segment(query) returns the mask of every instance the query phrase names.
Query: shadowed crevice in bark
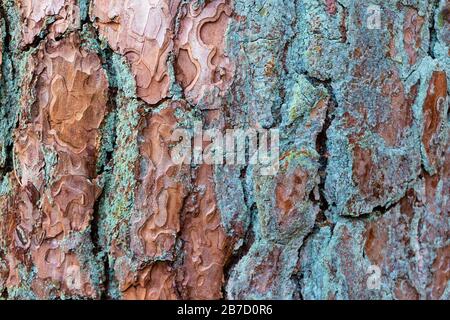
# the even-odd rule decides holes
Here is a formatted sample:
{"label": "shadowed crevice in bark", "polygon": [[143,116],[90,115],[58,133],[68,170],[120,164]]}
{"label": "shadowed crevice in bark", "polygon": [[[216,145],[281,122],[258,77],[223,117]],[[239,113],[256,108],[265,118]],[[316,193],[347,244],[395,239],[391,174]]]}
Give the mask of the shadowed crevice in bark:
{"label": "shadowed crevice in bark", "polygon": [[432,0],[431,3],[432,3],[431,10],[428,23],[429,23],[429,29],[430,41],[428,50],[428,54],[431,58],[435,59],[434,47],[437,41],[437,33],[435,23],[436,25],[436,15],[438,15],[439,4],[439,0]]}
{"label": "shadowed crevice in bark", "polygon": [[16,73],[15,67],[13,61],[14,50],[11,46],[12,36],[11,38],[12,30],[8,15],[8,11],[5,1],[0,1],[0,12],[1,26],[4,31],[1,35],[2,37],[2,56],[1,67],[0,90],[0,96],[2,107],[0,110],[0,120],[4,123],[2,133],[2,142],[0,160],[0,171],[3,176],[14,170],[13,155],[13,145],[11,137],[13,128],[16,126],[14,120],[16,111],[14,107],[15,102],[13,96],[14,92],[17,92],[17,84],[14,80],[14,76]]}

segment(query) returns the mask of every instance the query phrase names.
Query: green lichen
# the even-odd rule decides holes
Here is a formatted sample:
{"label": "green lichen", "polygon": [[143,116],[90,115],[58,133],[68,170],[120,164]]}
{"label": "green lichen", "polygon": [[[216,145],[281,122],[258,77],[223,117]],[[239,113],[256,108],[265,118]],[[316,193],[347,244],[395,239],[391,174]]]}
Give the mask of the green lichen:
{"label": "green lichen", "polygon": [[12,135],[14,129],[18,118],[21,102],[23,85],[22,84],[27,72],[26,64],[29,56],[28,52],[23,53],[19,50],[20,34],[20,28],[21,22],[17,8],[13,0],[3,0],[2,4],[2,12],[8,15],[7,20],[1,18],[1,34],[3,46],[2,59],[2,66],[0,84],[0,100],[2,107],[0,110],[0,169],[5,167],[8,160],[11,156],[10,151],[13,142]]}
{"label": "green lichen", "polygon": [[114,152],[115,141],[116,133],[115,135],[116,121],[116,111],[114,110],[107,114],[105,121],[101,128],[101,136],[100,149],[97,161],[97,174],[101,173],[109,164],[107,163],[109,155]]}
{"label": "green lichen", "polygon": [[12,184],[10,178],[11,180],[11,175],[6,175],[2,177],[0,181],[0,196],[4,196],[9,195],[12,189]]}
{"label": "green lichen", "polygon": [[287,125],[292,123],[299,118],[304,118],[309,116],[311,112],[320,100],[324,99],[328,96],[327,91],[323,86],[316,87],[309,82],[305,76],[300,75],[297,81],[292,88],[290,92],[290,99],[289,104],[286,111],[289,115]]}
{"label": "green lichen", "polygon": [[317,169],[318,163],[319,158],[320,160],[320,156],[315,149],[305,147],[299,150],[292,150],[288,151],[285,157],[282,162],[282,169],[285,170],[289,167],[300,167],[304,168],[308,170],[312,170]]}
{"label": "green lichen", "polygon": [[17,267],[18,274],[20,281],[19,286],[12,287],[8,287],[8,298],[14,300],[14,299],[27,300],[36,300],[37,298],[32,288],[32,283],[34,279],[35,279],[37,275],[37,271],[35,267],[32,267],[30,270],[21,264],[20,263]]}
{"label": "green lichen", "polygon": [[80,18],[82,22],[88,18],[89,10],[90,0],[79,0],[78,3],[78,4],[80,11]]}
{"label": "green lichen", "polygon": [[[110,268],[107,276],[111,280],[108,287],[110,296],[119,299],[120,295],[114,274],[115,259],[108,254],[112,239],[119,245],[128,246],[129,224],[134,206],[135,198],[134,191],[136,187],[136,181],[134,169],[139,155],[139,148],[137,142],[138,127],[142,105],[136,97],[136,85],[134,77],[130,71],[130,67],[123,57],[112,53],[106,67],[110,88],[118,89],[113,102],[115,108],[113,113],[108,116],[102,130],[101,153],[96,166],[104,168],[101,181],[103,188],[103,193],[99,201],[98,220],[99,246],[101,250],[99,254],[103,260],[107,259]],[[105,161],[107,153],[112,154],[111,164],[105,164]]]}

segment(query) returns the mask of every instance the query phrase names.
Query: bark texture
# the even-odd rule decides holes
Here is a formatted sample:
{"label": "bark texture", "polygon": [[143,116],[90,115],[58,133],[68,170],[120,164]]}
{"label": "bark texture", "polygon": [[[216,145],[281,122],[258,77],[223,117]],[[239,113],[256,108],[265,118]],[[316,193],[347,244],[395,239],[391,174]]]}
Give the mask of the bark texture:
{"label": "bark texture", "polygon": [[[356,299],[450,299],[450,156],[449,141],[450,3],[446,0],[374,0],[370,3],[352,0],[0,0],[1,55],[0,114],[0,296],[6,299]],[[176,165],[170,157],[172,131],[181,126],[191,126],[201,120],[204,130],[224,131],[234,128],[280,128],[280,172],[274,176],[261,176],[256,165]],[[368,28],[369,5],[379,6],[381,28]],[[379,288],[370,287],[373,266],[379,268]]]}

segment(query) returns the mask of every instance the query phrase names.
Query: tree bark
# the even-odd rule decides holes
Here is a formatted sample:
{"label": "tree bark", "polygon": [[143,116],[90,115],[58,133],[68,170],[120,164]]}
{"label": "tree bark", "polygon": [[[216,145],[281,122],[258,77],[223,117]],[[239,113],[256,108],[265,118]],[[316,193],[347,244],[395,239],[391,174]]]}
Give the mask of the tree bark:
{"label": "tree bark", "polygon": [[[0,112],[0,294],[3,299],[389,299],[450,299],[449,191],[450,187],[449,126],[450,8],[447,0],[384,1],[286,0],[59,0],[0,0],[1,53]],[[173,147],[172,133],[178,128],[193,128],[200,122],[203,129],[225,134],[230,129],[280,130],[280,167],[276,175],[261,175],[259,164],[176,164],[171,156]]]}

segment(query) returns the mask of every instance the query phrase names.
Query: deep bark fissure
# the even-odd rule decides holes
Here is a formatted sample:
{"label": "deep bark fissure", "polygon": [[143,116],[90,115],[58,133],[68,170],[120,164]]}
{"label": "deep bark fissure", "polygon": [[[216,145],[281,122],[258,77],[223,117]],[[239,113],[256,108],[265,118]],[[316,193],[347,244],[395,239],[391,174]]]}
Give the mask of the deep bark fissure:
{"label": "deep bark fissure", "polygon": [[255,233],[253,223],[253,221],[257,215],[257,208],[255,203],[251,208],[248,209],[251,215],[250,219],[250,223],[243,239],[243,243],[239,248],[236,253],[233,254],[224,266],[224,282],[222,287],[222,291],[223,299],[226,299],[227,297],[226,287],[228,283],[233,269],[241,260],[241,259],[247,255],[255,240]]}
{"label": "deep bark fissure", "polygon": [[439,6],[439,4],[440,0],[433,0],[431,7],[431,12],[429,18],[428,25],[429,23],[429,42],[428,55],[434,59],[435,59],[434,47],[436,42],[437,42],[437,33],[435,23],[436,23],[435,19]]}
{"label": "deep bark fissure", "polygon": [[[13,62],[13,50],[11,46],[12,32],[10,22],[7,15],[8,10],[4,1],[0,1],[0,18],[3,22],[3,25],[5,29],[5,35],[2,41],[2,60],[1,69],[0,90],[2,105],[0,112],[0,120],[7,122],[11,120],[11,113],[13,109],[14,102],[12,97],[13,93],[17,91],[17,86],[14,80],[16,73],[15,66]],[[6,145],[2,146],[7,150],[5,152],[6,156],[4,164],[0,168],[0,172],[4,177],[9,172],[14,171],[13,154],[13,141],[7,138],[3,138]],[[12,134],[12,130],[16,127],[16,122],[9,124],[10,135]],[[12,82],[12,86],[8,85]]]}
{"label": "deep bark fissure", "polygon": [[329,204],[326,197],[325,192],[325,185],[327,176],[328,164],[328,131],[331,126],[334,119],[334,110],[338,107],[336,97],[333,89],[329,81],[322,84],[324,84],[330,97],[326,113],[325,122],[322,129],[319,133],[317,137],[316,144],[316,149],[320,156],[319,164],[320,164],[319,172],[320,180],[319,186],[320,200],[320,207],[322,214],[329,210]]}

